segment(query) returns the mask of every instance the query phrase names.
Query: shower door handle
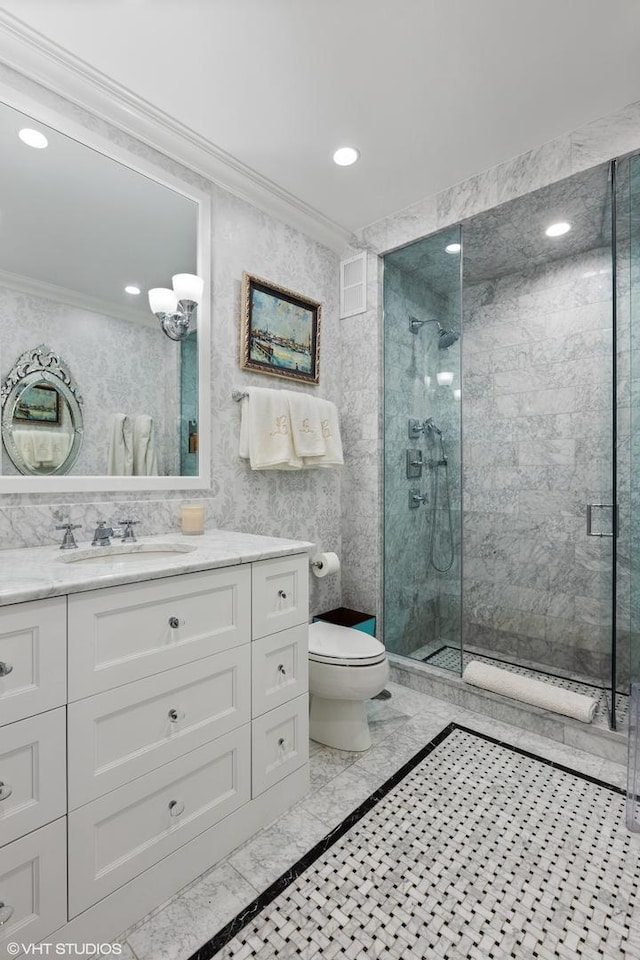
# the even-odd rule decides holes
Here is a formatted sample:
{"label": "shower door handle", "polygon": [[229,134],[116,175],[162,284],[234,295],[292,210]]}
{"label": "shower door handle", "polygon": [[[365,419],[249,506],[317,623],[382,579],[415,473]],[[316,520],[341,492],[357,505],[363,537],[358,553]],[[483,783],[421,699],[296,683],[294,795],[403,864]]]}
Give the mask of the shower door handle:
{"label": "shower door handle", "polygon": [[[589,503],[587,506],[587,536],[606,538],[613,538],[618,536],[618,514],[617,505],[604,503]],[[593,533],[593,508],[602,509],[607,509],[612,511],[612,533]]]}

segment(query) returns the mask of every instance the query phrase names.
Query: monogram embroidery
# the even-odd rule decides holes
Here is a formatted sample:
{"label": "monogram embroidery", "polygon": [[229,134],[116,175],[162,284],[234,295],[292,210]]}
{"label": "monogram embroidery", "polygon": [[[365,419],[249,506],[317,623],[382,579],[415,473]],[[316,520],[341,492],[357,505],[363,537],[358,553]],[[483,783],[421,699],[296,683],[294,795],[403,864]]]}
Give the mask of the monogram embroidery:
{"label": "monogram embroidery", "polygon": [[279,416],[275,418],[275,430],[270,432],[270,436],[274,438],[281,435],[287,436],[289,431],[288,430],[288,418],[285,416]]}
{"label": "monogram embroidery", "polygon": [[310,427],[308,418],[306,418],[301,421],[300,431],[301,433],[312,434],[316,432]]}
{"label": "monogram embroidery", "polygon": [[329,419],[325,419],[321,421],[322,432],[323,438],[331,438],[332,434],[329,425]]}

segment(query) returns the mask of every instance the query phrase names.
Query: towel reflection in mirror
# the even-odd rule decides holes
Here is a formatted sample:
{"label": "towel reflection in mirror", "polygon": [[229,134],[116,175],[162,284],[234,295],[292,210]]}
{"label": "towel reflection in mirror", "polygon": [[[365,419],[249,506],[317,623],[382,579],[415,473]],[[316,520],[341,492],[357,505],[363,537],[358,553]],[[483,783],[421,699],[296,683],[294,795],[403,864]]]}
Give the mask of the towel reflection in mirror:
{"label": "towel reflection in mirror", "polygon": [[117,476],[158,476],[158,471],[153,418],[145,414],[130,415],[122,413],[117,413],[112,416],[109,441],[107,471],[108,475]]}

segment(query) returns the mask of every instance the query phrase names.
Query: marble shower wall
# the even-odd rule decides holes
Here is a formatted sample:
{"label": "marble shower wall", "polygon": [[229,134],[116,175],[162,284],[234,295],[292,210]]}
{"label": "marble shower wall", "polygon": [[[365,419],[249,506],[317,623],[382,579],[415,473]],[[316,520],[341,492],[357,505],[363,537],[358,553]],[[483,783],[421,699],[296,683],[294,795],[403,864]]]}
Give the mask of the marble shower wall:
{"label": "marble shower wall", "polygon": [[[611,344],[612,332],[611,251],[604,247],[517,274],[464,286],[463,412],[464,422],[464,553],[463,610],[465,643],[599,679],[610,673],[610,572],[611,540],[586,537],[586,504],[611,502],[611,433],[612,429]],[[610,532],[611,514],[594,516],[594,526]]]}
{"label": "marble shower wall", "polygon": [[[82,540],[90,534],[98,516],[111,520],[133,513],[141,520],[142,535],[179,529],[179,505],[182,500],[205,499],[208,526],[310,540],[320,549],[341,552],[340,469],[319,469],[293,473],[254,472],[238,457],[239,405],[232,400],[232,390],[251,383],[264,387],[293,388],[292,382],[239,371],[238,352],[242,271],[246,270],[322,302],[321,355],[321,378],[319,387],[294,386],[336,402],[345,421],[341,403],[341,352],[338,322],[338,257],[331,250],[89,113],[20,75],[10,68],[0,64],[0,82],[21,91],[151,163],[159,170],[209,193],[212,199],[212,415],[211,488],[203,491],[181,491],[178,478],[175,491],[127,494],[92,493],[89,479],[86,494],[4,494],[0,508],[0,546],[7,547],[57,543],[56,523],[66,517],[83,524]],[[341,604],[340,574],[319,580],[311,578],[311,609],[315,613]]]}
{"label": "marble shower wall", "polygon": [[[106,474],[111,421],[113,413],[147,414],[153,417],[159,475],[176,475],[179,470],[177,442],[179,418],[178,400],[179,356],[174,343],[158,335],[155,327],[93,312],[68,304],[1,286],[0,291],[0,327],[3,331],[0,355],[0,376],[4,379],[20,354],[43,343],[63,358],[77,384],[82,400],[84,439],[74,473],[93,476]],[[18,472],[2,448],[2,475],[14,475]]]}

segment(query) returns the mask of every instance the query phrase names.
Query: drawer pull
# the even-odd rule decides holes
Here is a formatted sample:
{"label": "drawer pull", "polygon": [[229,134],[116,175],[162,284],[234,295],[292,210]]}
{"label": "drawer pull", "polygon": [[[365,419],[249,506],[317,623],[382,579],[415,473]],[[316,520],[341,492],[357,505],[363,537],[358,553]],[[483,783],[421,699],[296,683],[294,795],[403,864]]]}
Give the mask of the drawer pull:
{"label": "drawer pull", "polygon": [[282,748],[284,747],[286,742],[284,738],[280,737],[278,741],[278,745],[281,749]]}
{"label": "drawer pull", "polygon": [[14,912],[14,908],[4,902],[0,901],[0,926],[4,925],[10,919]]}
{"label": "drawer pull", "polygon": [[170,815],[173,817],[178,817],[184,812],[185,806],[182,801],[174,800],[170,801],[168,806]]}
{"label": "drawer pull", "polygon": [[278,668],[278,672],[284,676],[286,675],[286,670],[283,664],[279,664],[277,670]]}
{"label": "drawer pull", "polygon": [[6,662],[0,661],[0,677],[6,676],[13,671],[13,665]]}
{"label": "drawer pull", "polygon": [[175,617],[170,617],[168,622],[171,629],[176,629],[179,627],[180,623],[179,618]]}
{"label": "drawer pull", "polygon": [[278,592],[278,597],[282,599],[282,600],[286,600],[287,598],[287,594],[284,590],[280,589]]}
{"label": "drawer pull", "polygon": [[184,711],[175,708],[171,708],[168,712],[168,717],[170,721],[174,723],[179,721],[185,717]]}
{"label": "drawer pull", "polygon": [[5,783],[0,780],[0,802],[6,799],[12,795],[12,787]]}

